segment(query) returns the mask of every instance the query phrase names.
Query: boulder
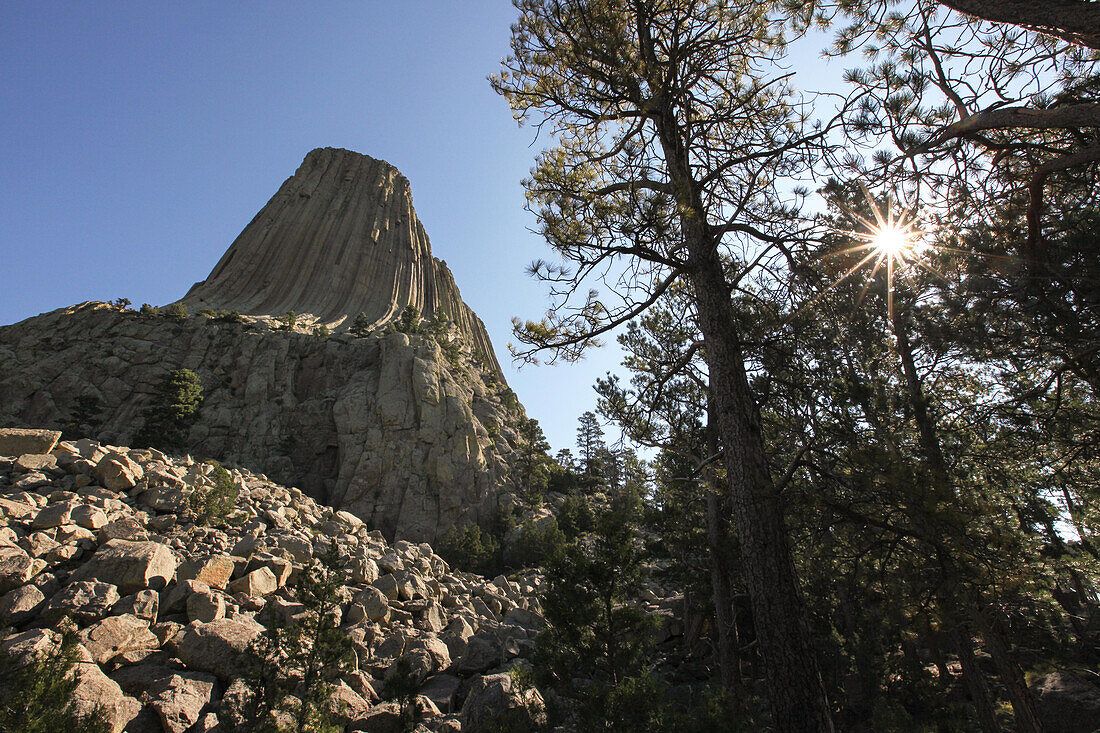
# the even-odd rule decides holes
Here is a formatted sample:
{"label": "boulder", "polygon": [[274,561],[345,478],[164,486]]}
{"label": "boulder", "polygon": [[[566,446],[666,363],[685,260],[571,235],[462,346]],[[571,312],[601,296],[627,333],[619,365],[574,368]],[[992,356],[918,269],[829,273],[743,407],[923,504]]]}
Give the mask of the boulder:
{"label": "boulder", "polygon": [[78,682],[71,696],[71,704],[77,715],[84,716],[98,709],[105,713],[111,733],[120,733],[141,711],[141,703],[123,693],[119,685],[106,676],[96,664],[89,662],[79,662],[74,669]]}
{"label": "boulder", "polygon": [[48,454],[53,450],[61,436],[61,431],[38,429],[0,428],[0,456],[20,456],[24,454]]}
{"label": "boulder", "polygon": [[248,645],[264,630],[259,624],[242,619],[228,619],[224,618],[208,623],[194,622],[187,627],[178,643],[178,656],[189,668],[213,674],[224,679],[245,675],[249,670]]}
{"label": "boulder", "polygon": [[131,614],[138,618],[154,623],[157,619],[159,608],[159,594],[154,591],[147,589],[121,598],[113,607],[112,614]]}
{"label": "boulder", "polygon": [[421,688],[420,694],[430,699],[442,713],[454,712],[454,704],[456,695],[462,681],[459,677],[449,674],[438,674],[427,679]]}
{"label": "boulder", "polygon": [[105,664],[118,655],[128,651],[137,651],[155,649],[159,646],[158,638],[149,630],[148,622],[128,614],[106,618],[79,632],[79,639],[97,664]]}
{"label": "boulder", "polygon": [[327,704],[330,711],[338,721],[346,725],[351,722],[362,718],[370,712],[371,704],[341,680],[333,689]]}
{"label": "boulder", "polygon": [[214,676],[195,673],[174,674],[158,683],[156,691],[150,694],[149,704],[157,712],[165,733],[183,733],[199,722],[203,708],[211,701],[216,680]]}
{"label": "boulder", "polygon": [[37,529],[47,529],[56,527],[70,523],[70,516],[75,504],[68,502],[57,502],[48,505],[39,511],[32,522],[32,528]]}
{"label": "boulder", "polygon": [[117,587],[112,584],[96,580],[79,580],[70,583],[56,593],[50,598],[42,612],[43,617],[48,621],[55,622],[65,616],[70,616],[79,623],[86,624],[95,622],[107,615],[120,599]]}
{"label": "boulder", "polygon": [[207,590],[208,591],[191,594],[187,599],[186,606],[188,618],[192,621],[207,623],[223,618],[226,610],[225,600],[222,594]]}
{"label": "boulder", "polygon": [[232,557],[225,555],[213,555],[213,556],[185,558],[179,565],[177,571],[177,580],[195,580],[203,582],[214,588],[225,589],[233,574],[236,564]]}
{"label": "boulder", "polygon": [[0,597],[0,619],[7,623],[18,624],[34,616],[45,604],[46,596],[40,589],[31,584],[26,584],[10,591]]}
{"label": "boulder", "polygon": [[93,557],[73,574],[72,579],[77,580],[92,578],[116,585],[122,593],[129,593],[148,588],[160,591],[174,578],[177,565],[176,557],[168,546],[157,542],[133,542],[113,538],[100,547]]}
{"label": "boulder", "polygon": [[475,636],[469,639],[462,657],[455,663],[455,668],[458,673],[464,675],[486,671],[500,664],[502,651],[499,646],[483,636]]}
{"label": "boulder", "polygon": [[0,544],[0,593],[4,593],[27,582],[34,574],[34,560],[18,546]]}
{"label": "boulder", "polygon": [[265,566],[257,569],[229,584],[228,590],[235,594],[242,594],[248,597],[262,597],[274,592],[278,589],[279,585],[277,578],[270,568]]}
{"label": "boulder", "polygon": [[95,468],[94,475],[101,485],[113,491],[127,491],[137,485],[138,481],[144,478],[144,472],[140,464],[134,461],[124,454],[112,451],[100,459]]}
{"label": "boulder", "polygon": [[531,730],[546,724],[546,713],[544,701],[536,689],[519,690],[514,684],[511,676],[505,673],[481,677],[475,680],[471,686],[461,712],[463,733],[477,733],[490,730]]}
{"label": "boulder", "polygon": [[1100,729],[1100,686],[1068,671],[1056,671],[1039,679],[1031,688],[1036,704],[1036,710],[1043,723],[1044,733],[1093,733]]}
{"label": "boulder", "polygon": [[115,539],[131,541],[141,541],[148,540],[149,535],[141,523],[132,517],[121,517],[109,522],[99,529],[97,533],[97,538],[100,543],[105,543]]}
{"label": "boulder", "polygon": [[372,621],[384,621],[389,618],[390,610],[389,601],[382,591],[374,587],[368,587],[358,593],[354,598],[355,603],[362,608],[363,616]]}
{"label": "boulder", "polygon": [[16,461],[14,467],[16,471],[21,473],[36,472],[48,473],[57,467],[57,460],[55,456],[47,454],[28,453],[19,456]]}
{"label": "boulder", "polygon": [[16,666],[21,667],[41,658],[46,655],[54,653],[60,646],[62,638],[61,634],[51,629],[32,629],[8,636],[0,643],[0,649],[12,659]]}
{"label": "boulder", "polygon": [[70,521],[75,524],[83,528],[93,531],[99,530],[107,524],[107,515],[98,507],[86,504],[82,504],[73,508],[70,515]]}

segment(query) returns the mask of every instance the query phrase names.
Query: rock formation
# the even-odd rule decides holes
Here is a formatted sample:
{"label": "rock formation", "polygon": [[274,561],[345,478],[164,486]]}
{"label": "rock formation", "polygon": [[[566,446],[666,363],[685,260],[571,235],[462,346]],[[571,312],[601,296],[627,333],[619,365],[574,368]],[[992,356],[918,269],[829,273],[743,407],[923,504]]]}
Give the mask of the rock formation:
{"label": "rock formation", "polygon": [[323,324],[335,330],[346,329],[360,312],[365,314],[375,328],[394,320],[407,305],[415,306],[424,317],[439,316],[453,322],[483,360],[499,374],[500,369],[483,323],[462,300],[446,263],[432,257],[429,239],[413,208],[409,181],[394,167],[385,162],[343,149],[324,148],[311,151],[297,170],[244,229],[204,281],[195,284],[181,302],[196,311],[205,308],[276,317],[293,310],[308,324]]}
{"label": "rock formation", "polygon": [[352,514],[319,505],[296,489],[280,486],[245,470],[229,469],[228,476],[239,495],[222,521],[197,525],[191,498],[215,485],[213,465],[84,440],[54,444],[58,435],[39,431],[38,453],[2,455],[27,445],[25,436],[12,437],[0,428],[0,621],[0,650],[19,665],[57,648],[65,627],[78,638],[74,707],[85,714],[97,706],[106,710],[112,732],[232,731],[241,722],[250,688],[241,678],[255,661],[248,644],[279,619],[290,623],[308,610],[299,602],[298,581],[319,555],[335,552],[340,565],[339,627],[352,643],[357,663],[336,679],[333,700],[344,703],[340,718],[344,731],[398,731],[398,704],[378,699],[387,677],[402,656],[418,686],[422,730],[477,733],[499,714],[542,716],[539,692],[513,690],[507,670],[529,658],[543,622],[535,595],[540,575],[530,571],[513,580],[483,577],[451,570],[429,545],[387,541]]}
{"label": "rock formation", "polygon": [[[194,455],[246,464],[323,502],[350,511],[390,538],[433,540],[454,523],[486,520],[494,511],[496,496],[509,488],[523,411],[505,384],[481,321],[462,301],[446,265],[432,258],[428,240],[413,211],[407,180],[388,164],[344,150],[316,149],[230,247],[213,272],[181,301],[192,315],[132,311],[100,303],[81,304],[0,328],[0,425],[80,427],[104,441],[130,445],[143,426],[145,409],[157,398],[156,388],[171,370],[190,369],[200,377],[206,398],[183,446]],[[453,324],[449,337],[387,332],[384,326],[410,305]],[[335,327],[333,336],[271,328],[275,318],[293,310],[308,324]],[[362,339],[346,331],[357,313],[365,313],[377,331]],[[215,312],[240,311],[244,323],[215,317]]]}

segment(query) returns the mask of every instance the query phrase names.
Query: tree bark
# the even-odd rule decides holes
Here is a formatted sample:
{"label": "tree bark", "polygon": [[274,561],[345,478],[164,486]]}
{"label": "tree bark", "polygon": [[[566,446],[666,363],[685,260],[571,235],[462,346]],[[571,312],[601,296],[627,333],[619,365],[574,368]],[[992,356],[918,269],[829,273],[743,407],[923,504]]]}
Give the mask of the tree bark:
{"label": "tree bark", "polygon": [[1100,50],[1100,4],[1083,0],[985,0],[937,0],[943,5],[955,10],[987,21],[1008,23],[1034,29],[1060,38],[1069,42]]}
{"label": "tree bark", "polygon": [[717,632],[717,657],[724,690],[735,691],[740,685],[740,668],[737,650],[737,632],[732,602],[730,570],[726,555],[728,543],[724,538],[724,527],[719,511],[719,503],[715,488],[708,479],[707,507],[706,516],[708,541],[711,558],[711,582]]}
{"label": "tree bark", "polygon": [[699,223],[688,243],[691,276],[709,372],[717,425],[722,441],[731,498],[735,513],[746,582],[753,609],[757,636],[765,661],[776,731],[806,732],[834,730],[810,636],[806,613],[796,578],[779,499],[772,484],[764,452],[757,405],[751,393],[730,300],[730,293],[717,252]]}
{"label": "tree bark", "polygon": [[[928,410],[905,322],[900,308],[891,313],[891,322],[901,360],[909,398],[918,427],[922,450],[932,475],[934,487],[939,501],[953,503],[956,499],[955,488],[949,474],[934,421]],[[1017,729],[1029,733],[1040,733],[1042,729],[1032,698],[1019,667],[1012,658],[1007,645],[999,633],[999,625],[996,619],[990,619],[982,609],[983,602],[979,596],[962,602],[967,603],[969,615],[977,621],[988,649],[994,660],[1000,678],[1009,694]],[[947,576],[948,581],[953,583],[960,580],[956,562],[952,558],[942,570]],[[969,649],[969,636],[965,640]]]}
{"label": "tree bark", "polygon": [[975,608],[971,613],[982,634],[986,648],[990,654],[998,671],[998,675],[1005,686],[1013,709],[1016,729],[1022,733],[1041,733],[1044,728],[1037,713],[1033,699],[1021,669],[1012,656],[997,618],[998,614],[992,609]]}
{"label": "tree bark", "polygon": [[[711,400],[718,437],[722,444],[728,484],[742,557],[742,569],[752,606],[756,634],[765,666],[768,692],[777,733],[832,733],[834,728],[791,555],[780,499],[771,478],[764,447],[758,407],[748,382],[740,336],[718,245],[718,236],[712,230],[702,198],[700,184],[693,175],[685,136],[669,97],[659,90],[650,101],[650,114],[664,157],[669,187],[679,208],[680,232],[709,374]],[[644,75],[651,90],[667,89],[645,11],[639,0],[633,2]]]}
{"label": "tree bark", "polygon": [[974,652],[970,636],[966,630],[957,626],[952,630],[952,635],[958,654],[962,670],[962,674],[983,733],[1001,733],[1001,728],[996,719],[985,678],[974,657]]}

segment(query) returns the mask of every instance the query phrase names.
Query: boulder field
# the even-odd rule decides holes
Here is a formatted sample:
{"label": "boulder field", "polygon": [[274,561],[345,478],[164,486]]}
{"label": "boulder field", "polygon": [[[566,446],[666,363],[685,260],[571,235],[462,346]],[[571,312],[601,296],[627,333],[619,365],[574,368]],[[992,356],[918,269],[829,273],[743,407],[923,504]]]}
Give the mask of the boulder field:
{"label": "boulder field", "polygon": [[333,701],[346,731],[396,731],[399,705],[379,698],[386,679],[401,658],[418,686],[419,731],[476,731],[501,714],[540,717],[543,705],[537,689],[517,689],[508,670],[525,667],[543,622],[536,596],[541,577],[535,572],[491,579],[454,570],[425,543],[389,542],[352,513],[322,506],[296,488],[285,487],[244,469],[226,467],[238,495],[231,511],[213,527],[197,523],[190,496],[213,488],[215,464],[145,449],[135,450],[85,439],[59,442],[57,431],[0,429],[0,625],[6,628],[0,646],[18,665],[58,647],[63,629],[74,631],[79,642],[75,704],[79,710],[106,709],[113,731],[185,733],[231,731],[242,719],[251,644],[277,618],[288,623],[304,610],[294,590],[303,574],[320,554],[335,552],[343,569],[338,593],[340,629],[353,643],[356,664],[335,682]]}

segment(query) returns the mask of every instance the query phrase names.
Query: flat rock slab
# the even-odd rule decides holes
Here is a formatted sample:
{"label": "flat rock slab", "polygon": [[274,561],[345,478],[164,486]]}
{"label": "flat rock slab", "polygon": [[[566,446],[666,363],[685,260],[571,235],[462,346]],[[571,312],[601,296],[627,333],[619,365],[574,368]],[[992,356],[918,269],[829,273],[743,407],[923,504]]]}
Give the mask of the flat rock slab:
{"label": "flat rock slab", "polygon": [[54,448],[61,436],[61,432],[41,429],[0,428],[0,455],[17,457],[26,454],[48,454]]}
{"label": "flat rock slab", "polygon": [[99,548],[90,560],[73,573],[70,581],[93,579],[113,584],[118,587],[120,593],[127,594],[148,588],[159,590],[164,588],[175,576],[177,565],[176,557],[168,546],[155,542],[135,542],[113,538]]}

